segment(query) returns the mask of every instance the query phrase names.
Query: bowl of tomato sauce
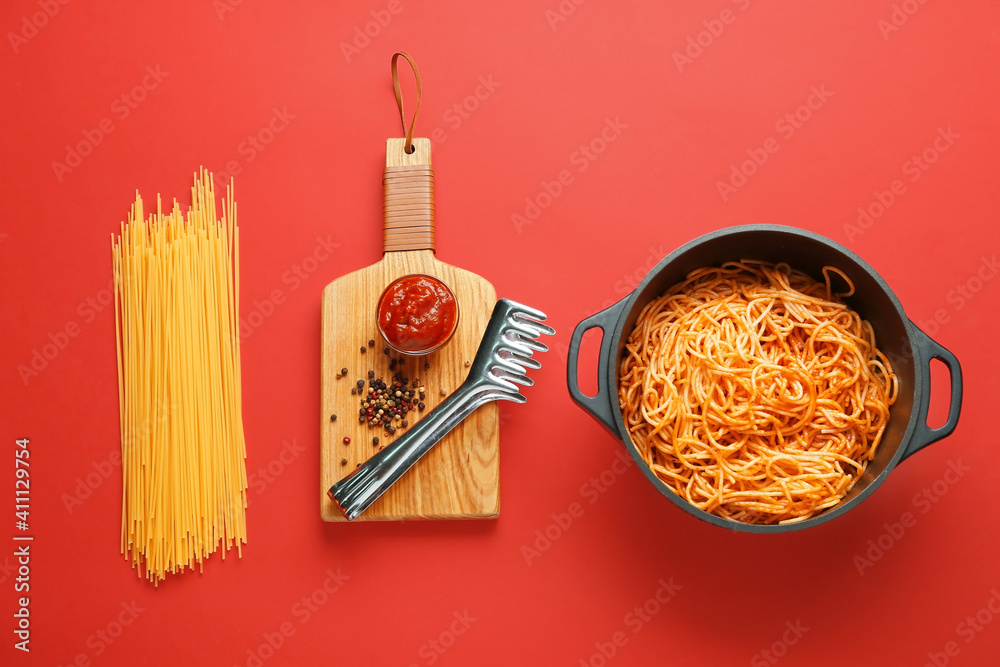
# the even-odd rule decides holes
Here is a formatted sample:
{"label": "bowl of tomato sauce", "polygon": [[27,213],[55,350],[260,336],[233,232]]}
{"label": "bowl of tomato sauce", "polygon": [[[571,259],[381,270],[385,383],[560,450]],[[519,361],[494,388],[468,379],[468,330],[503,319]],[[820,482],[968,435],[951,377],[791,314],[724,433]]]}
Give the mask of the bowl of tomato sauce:
{"label": "bowl of tomato sauce", "polygon": [[425,355],[440,349],[449,341],[457,327],[459,316],[458,303],[452,290],[441,279],[425,274],[411,274],[395,280],[386,287],[379,300],[377,325],[381,335],[393,350],[406,355]]}

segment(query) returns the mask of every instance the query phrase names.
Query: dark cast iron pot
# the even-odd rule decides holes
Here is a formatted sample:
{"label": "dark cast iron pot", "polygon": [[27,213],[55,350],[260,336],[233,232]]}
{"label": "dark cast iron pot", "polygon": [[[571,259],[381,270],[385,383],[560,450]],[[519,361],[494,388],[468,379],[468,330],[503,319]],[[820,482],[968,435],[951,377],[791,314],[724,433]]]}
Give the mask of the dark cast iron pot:
{"label": "dark cast iron pot", "polygon": [[[870,266],[850,250],[822,236],[798,228],[774,225],[745,225],[711,232],[677,249],[660,262],[625,299],[584,320],[575,328],[569,347],[567,377],[571,397],[622,442],[651,484],[678,506],[698,518],[721,527],[757,533],[787,532],[815,526],[845,514],[869,496],[901,461],[922,448],[952,433],[958,423],[962,396],[962,374],[957,358],[911,323],[890,287]],[[741,259],[754,259],[777,263],[784,262],[822,282],[822,266],[834,265],[854,281],[856,293],[844,301],[873,326],[878,346],[889,359],[900,382],[899,394],[877,453],[862,476],[839,504],[805,521],[780,525],[749,524],[725,519],[691,505],[665,485],[644,462],[630,439],[619,407],[617,395],[620,360],[628,338],[643,307],[698,268]],[[950,371],[950,406],[946,423],[937,429],[928,428],[926,420],[930,402],[930,359],[940,359]],[[594,327],[603,331],[598,364],[598,393],[592,397],[581,392],[577,378],[578,354],[583,334]]]}

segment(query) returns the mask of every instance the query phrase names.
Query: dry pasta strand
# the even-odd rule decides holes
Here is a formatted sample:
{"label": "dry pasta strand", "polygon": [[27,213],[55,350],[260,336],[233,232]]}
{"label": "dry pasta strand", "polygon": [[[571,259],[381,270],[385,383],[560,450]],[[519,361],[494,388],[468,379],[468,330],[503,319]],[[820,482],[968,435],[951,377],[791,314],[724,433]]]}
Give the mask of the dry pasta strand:
{"label": "dry pasta strand", "polygon": [[112,238],[123,487],[121,552],[140,575],[157,584],[169,574],[202,567],[204,560],[221,547],[222,556],[235,545],[239,554],[246,541],[246,474],[240,374],[238,229],[231,181],[218,218],[212,174],[204,169],[195,174],[191,206],[184,215],[177,201],[166,214],[158,196],[155,213],[144,216],[143,202],[138,193],[127,219]]}

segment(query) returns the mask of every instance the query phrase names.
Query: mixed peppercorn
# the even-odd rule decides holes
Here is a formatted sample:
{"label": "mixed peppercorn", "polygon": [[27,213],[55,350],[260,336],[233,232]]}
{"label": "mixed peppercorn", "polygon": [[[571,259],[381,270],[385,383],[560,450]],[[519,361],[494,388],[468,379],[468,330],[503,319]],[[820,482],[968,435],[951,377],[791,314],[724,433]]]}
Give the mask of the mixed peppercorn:
{"label": "mixed peppercorn", "polygon": [[[405,358],[392,358],[390,348],[386,347],[383,351],[389,358],[389,370],[394,372],[390,380],[386,381],[383,376],[377,376],[374,370],[367,370],[367,380],[358,378],[351,388],[351,394],[359,396],[358,423],[367,423],[370,428],[382,428],[384,437],[395,435],[398,430],[407,428],[411,420],[406,417],[412,412],[425,410],[426,389],[420,383],[418,378],[411,379],[404,374]],[[371,338],[366,346],[362,345],[360,349],[363,353],[374,347],[375,341]],[[376,435],[372,440],[372,445],[380,451],[385,445],[379,446],[380,440]],[[338,380],[348,375],[348,370],[345,366],[336,375]],[[350,438],[345,436],[343,440],[345,445],[350,444]],[[337,414],[329,416],[332,422],[337,421]],[[341,465],[347,465],[347,458],[341,458]],[[425,362],[424,369],[429,370],[430,364]]]}
{"label": "mixed peppercorn", "polygon": [[359,412],[359,423],[366,423],[371,427],[383,426],[388,436],[394,434],[397,429],[408,426],[407,414],[412,410],[422,409],[421,399],[426,398],[417,378],[412,381],[400,372],[396,372],[388,383],[382,378],[369,377],[367,391],[364,391],[364,381],[359,379],[358,383],[362,396]]}

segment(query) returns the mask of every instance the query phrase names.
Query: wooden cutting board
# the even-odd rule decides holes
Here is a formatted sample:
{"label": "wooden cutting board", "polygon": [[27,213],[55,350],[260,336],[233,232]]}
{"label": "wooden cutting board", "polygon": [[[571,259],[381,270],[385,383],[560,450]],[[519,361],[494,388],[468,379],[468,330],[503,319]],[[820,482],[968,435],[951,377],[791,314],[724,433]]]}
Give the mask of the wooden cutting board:
{"label": "wooden cutting board", "polygon": [[[404,153],[404,139],[389,139],[386,146],[384,256],[379,262],[334,280],[322,291],[320,505],[323,521],[347,521],[326,494],[330,487],[377,451],[371,440],[377,435],[381,445],[388,445],[407,431],[399,428],[394,436],[357,420],[362,399],[350,392],[358,380],[368,380],[369,369],[388,382],[395,371],[390,370],[390,359],[405,359],[400,368],[408,378],[418,378],[425,389],[425,411],[406,416],[411,426],[461,384],[469,370],[466,363],[474,358],[496,300],[495,288],[482,277],[437,260],[434,253],[433,180],[429,139],[413,139],[414,153]],[[497,402],[479,408],[448,435],[356,520],[454,519],[497,518],[499,511],[499,431]],[[391,281],[411,273],[425,273],[441,279],[454,291],[459,309],[459,325],[452,339],[439,351],[422,357],[388,356],[376,325],[378,299]],[[342,368],[349,369],[345,377],[336,378]],[[374,350],[367,344],[374,339]]]}

